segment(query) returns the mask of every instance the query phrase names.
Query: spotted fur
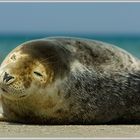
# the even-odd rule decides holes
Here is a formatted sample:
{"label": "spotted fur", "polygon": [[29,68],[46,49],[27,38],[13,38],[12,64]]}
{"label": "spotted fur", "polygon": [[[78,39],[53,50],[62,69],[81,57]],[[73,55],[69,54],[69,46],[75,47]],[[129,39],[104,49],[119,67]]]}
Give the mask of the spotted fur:
{"label": "spotted fur", "polygon": [[[140,113],[140,64],[139,60],[127,52],[113,45],[97,41],[84,39],[56,37],[57,38],[51,38],[35,40],[23,43],[11,52],[5,59],[0,68],[0,86],[2,90],[2,101],[4,116],[10,121],[26,123],[53,124],[95,124],[108,123],[122,120],[127,122],[136,120],[139,123]],[[3,81],[4,72],[9,73],[16,78],[9,84],[5,84]],[[34,77],[34,71],[40,71],[40,77],[43,74],[42,78],[38,77],[38,79]]]}

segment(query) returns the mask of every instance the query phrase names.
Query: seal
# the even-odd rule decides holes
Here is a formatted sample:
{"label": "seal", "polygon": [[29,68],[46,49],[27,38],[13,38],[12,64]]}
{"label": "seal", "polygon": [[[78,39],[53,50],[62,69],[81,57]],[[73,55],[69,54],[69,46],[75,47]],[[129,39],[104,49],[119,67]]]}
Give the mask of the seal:
{"label": "seal", "polygon": [[1,116],[1,120],[12,122],[39,124],[99,124],[123,121],[129,122],[140,121],[140,63],[139,59],[122,49],[116,46],[103,42],[89,39],[65,37],[49,37],[51,38],[40,39],[29,41],[22,44],[17,47],[12,51],[8,55],[2,63],[0,67],[0,79],[1,97],[3,112]]}

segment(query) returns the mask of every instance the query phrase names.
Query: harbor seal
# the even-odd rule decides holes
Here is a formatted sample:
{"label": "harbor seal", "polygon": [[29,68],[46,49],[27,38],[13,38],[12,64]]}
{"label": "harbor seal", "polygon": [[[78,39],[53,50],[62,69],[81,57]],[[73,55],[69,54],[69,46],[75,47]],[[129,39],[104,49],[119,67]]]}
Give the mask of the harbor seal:
{"label": "harbor seal", "polygon": [[123,120],[132,122],[140,120],[140,61],[131,54],[120,48],[104,42],[80,38],[60,37],[49,37],[51,38],[40,39],[29,41],[22,44],[17,47],[12,51],[8,55],[2,63],[0,67],[0,80],[1,96],[3,112],[1,119],[11,122],[38,124],[100,124],[113,122]]}

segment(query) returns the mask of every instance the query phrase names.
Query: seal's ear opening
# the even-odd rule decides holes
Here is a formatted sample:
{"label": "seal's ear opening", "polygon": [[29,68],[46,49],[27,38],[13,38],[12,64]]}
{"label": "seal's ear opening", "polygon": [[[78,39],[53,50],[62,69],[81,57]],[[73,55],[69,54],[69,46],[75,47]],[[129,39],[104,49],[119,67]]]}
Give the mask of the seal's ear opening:
{"label": "seal's ear opening", "polygon": [[10,57],[11,60],[16,61],[17,57],[16,54],[12,54]]}

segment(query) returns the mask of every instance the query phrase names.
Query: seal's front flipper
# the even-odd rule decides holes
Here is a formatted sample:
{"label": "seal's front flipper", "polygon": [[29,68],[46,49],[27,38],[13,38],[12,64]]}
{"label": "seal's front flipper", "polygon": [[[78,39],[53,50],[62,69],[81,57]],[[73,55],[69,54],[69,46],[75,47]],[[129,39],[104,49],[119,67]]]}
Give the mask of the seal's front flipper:
{"label": "seal's front flipper", "polygon": [[4,114],[0,114],[0,122],[6,122],[8,120],[2,115]]}

